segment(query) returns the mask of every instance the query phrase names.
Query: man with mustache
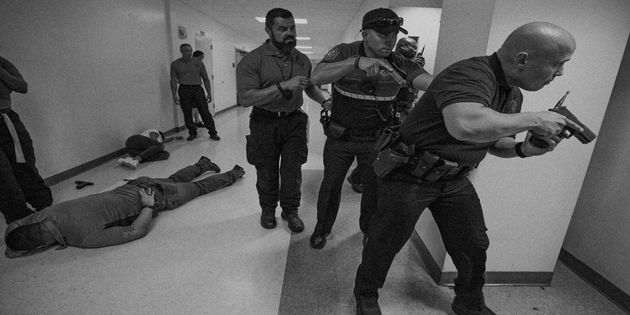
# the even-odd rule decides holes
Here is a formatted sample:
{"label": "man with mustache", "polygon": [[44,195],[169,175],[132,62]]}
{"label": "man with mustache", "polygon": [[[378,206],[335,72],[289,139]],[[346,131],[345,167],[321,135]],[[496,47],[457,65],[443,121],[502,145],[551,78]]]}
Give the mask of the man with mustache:
{"label": "man with mustache", "polygon": [[[362,253],[362,261],[357,270],[354,292],[356,298],[358,314],[381,314],[378,302],[378,289],[382,287],[389,269],[397,253],[409,239],[423,210],[428,207],[439,228],[445,247],[458,271],[458,276],[455,280],[455,297],[451,307],[456,314],[496,314],[485,304],[482,288],[485,282],[486,254],[489,243],[481,205],[475,189],[467,176],[483,159],[488,153],[505,158],[538,156],[552,151],[561,139],[557,136],[566,126],[579,131],[583,130],[579,125],[560,114],[551,111],[535,112],[521,112],[523,97],[520,88],[530,91],[540,90],[557,76],[561,76],[576,47],[575,39],[569,32],[551,23],[535,22],[523,25],[511,33],[497,52],[489,56],[474,57],[454,63],[437,75],[428,90],[424,93],[400,128],[400,141],[391,145],[391,149],[414,146],[414,152],[406,155],[409,161],[396,167],[379,182],[378,209],[373,216],[369,231],[369,240]],[[549,145],[545,148],[533,145],[529,140],[534,133]],[[516,142],[515,135],[522,132],[528,132],[524,142]]]}
{"label": "man with mustache", "polygon": [[257,168],[257,181],[256,186],[262,211],[260,223],[263,228],[272,229],[277,225],[275,211],[279,201],[282,210],[281,217],[286,220],[291,231],[298,233],[303,231],[304,225],[298,214],[301,198],[301,165],[307,161],[307,129],[308,115],[301,110],[303,102],[303,90],[311,98],[324,106],[329,102],[318,87],[312,84],[309,78],[312,66],[307,56],[296,50],[296,35],[295,22],[291,12],[282,8],[275,8],[266,13],[265,30],[269,37],[267,41],[243,57],[237,67],[237,81],[238,103],[245,107],[252,107],[249,126],[251,134],[247,136],[246,152],[248,162]]}
{"label": "man with mustache", "polygon": [[340,44],[332,48],[313,71],[313,81],[319,84],[333,83],[333,103],[329,122],[326,128],[327,139],[324,150],[324,177],[320,186],[317,207],[317,224],[310,240],[310,246],[316,249],[323,248],[334,223],[339,209],[342,185],[349,168],[356,156],[361,173],[362,194],[360,216],[360,228],[363,233],[367,233],[371,215],[376,209],[377,200],[376,177],[372,168],[375,157],[374,145],[382,131],[392,119],[392,104],[399,90],[409,84],[418,89],[427,89],[433,77],[414,62],[392,51],[399,31],[407,35],[407,30],[401,27],[403,20],[392,10],[385,8],[378,8],[368,12],[363,16],[361,33],[362,41]]}

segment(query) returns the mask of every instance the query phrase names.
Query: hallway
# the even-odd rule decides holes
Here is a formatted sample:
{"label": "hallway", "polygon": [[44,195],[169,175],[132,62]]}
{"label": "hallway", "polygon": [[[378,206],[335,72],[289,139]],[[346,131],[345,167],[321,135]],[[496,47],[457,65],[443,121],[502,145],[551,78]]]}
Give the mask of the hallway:
{"label": "hallway", "polygon": [[[68,248],[60,251],[51,249],[43,253],[16,259],[0,258],[0,314],[354,314],[353,282],[361,251],[361,236],[358,226],[360,194],[353,192],[348,184],[344,184],[341,211],[324,250],[310,249],[308,240],[315,224],[317,194],[323,171],[322,158],[324,138],[319,121],[319,105],[306,98],[304,109],[310,116],[309,159],[303,167],[302,202],[300,213],[307,227],[303,233],[292,235],[277,211],[278,227],[268,231],[259,226],[259,208],[255,185],[255,169],[245,161],[245,136],[248,132],[249,108],[233,108],[215,117],[221,141],[210,141],[205,130],[192,142],[174,141],[166,145],[171,154],[169,160],[147,163],[132,171],[121,167],[112,161],[52,187],[55,203],[106,190],[122,184],[124,179],[142,176],[164,177],[204,155],[228,171],[236,164],[243,166],[247,174],[232,186],[198,198],[175,210],[161,213],[153,222],[150,233],[142,239],[122,245],[97,249]],[[562,265],[558,263],[551,287],[488,287],[485,291],[487,304],[500,314],[623,314],[622,311]],[[454,294],[450,288],[437,286],[427,274],[415,249],[406,245],[396,259],[381,294],[380,301],[384,314],[451,314],[450,303]],[[74,189],[74,180],[92,181],[96,184],[79,190]],[[7,227],[2,222],[0,228],[3,232]]]}

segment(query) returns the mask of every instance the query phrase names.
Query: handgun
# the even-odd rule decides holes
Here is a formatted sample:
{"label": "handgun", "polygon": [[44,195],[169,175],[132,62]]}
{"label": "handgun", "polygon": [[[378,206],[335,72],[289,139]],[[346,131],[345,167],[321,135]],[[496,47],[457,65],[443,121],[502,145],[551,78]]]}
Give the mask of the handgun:
{"label": "handgun", "polygon": [[[584,131],[581,132],[566,125],[561,132],[557,135],[561,138],[567,139],[574,135],[581,143],[585,144],[589,143],[598,136],[594,133],[586,126],[573,114],[568,110],[566,106],[562,106],[564,101],[570,92],[571,91],[567,91],[554,107],[548,110],[561,114],[579,125]],[[546,148],[550,145],[545,141],[536,135],[532,135],[529,140],[534,146],[542,148]]]}

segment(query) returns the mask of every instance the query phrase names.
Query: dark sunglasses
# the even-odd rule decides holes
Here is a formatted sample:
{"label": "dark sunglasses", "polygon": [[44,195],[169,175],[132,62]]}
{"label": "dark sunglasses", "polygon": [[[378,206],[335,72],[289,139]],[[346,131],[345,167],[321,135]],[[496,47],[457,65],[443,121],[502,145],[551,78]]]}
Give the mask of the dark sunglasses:
{"label": "dark sunglasses", "polygon": [[381,18],[383,17],[371,20],[370,20],[363,25],[363,29],[365,29],[369,27],[378,27],[395,26],[399,26],[399,27],[403,25],[404,20],[402,17],[392,18]]}

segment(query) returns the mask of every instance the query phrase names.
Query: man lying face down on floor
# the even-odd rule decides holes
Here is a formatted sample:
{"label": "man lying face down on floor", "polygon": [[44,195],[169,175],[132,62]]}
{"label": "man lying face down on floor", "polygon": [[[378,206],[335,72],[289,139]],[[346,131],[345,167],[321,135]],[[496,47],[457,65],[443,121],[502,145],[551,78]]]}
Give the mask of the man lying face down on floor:
{"label": "man lying face down on floor", "polygon": [[173,209],[197,197],[231,185],[245,173],[242,167],[235,165],[233,169],[227,172],[213,175],[198,181],[191,181],[207,171],[220,172],[219,166],[202,156],[196,164],[185,167],[167,178],[157,178],[141,177],[112,190],[56,204],[9,224],[5,233],[6,248],[5,255],[10,258],[22,256],[42,251],[51,246],[57,244],[62,248],[69,246],[91,248],[115,245],[135,240],[143,237],[148,233],[151,220],[160,211]]}

